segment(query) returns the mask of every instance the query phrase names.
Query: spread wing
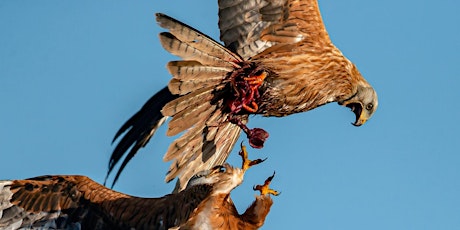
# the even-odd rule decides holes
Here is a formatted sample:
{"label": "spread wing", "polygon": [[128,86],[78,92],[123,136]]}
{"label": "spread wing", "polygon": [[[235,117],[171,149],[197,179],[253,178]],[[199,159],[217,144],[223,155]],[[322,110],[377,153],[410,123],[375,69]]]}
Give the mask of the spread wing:
{"label": "spread wing", "polygon": [[[167,182],[179,176],[180,189],[184,188],[187,181],[198,172],[211,168],[224,162],[239,137],[240,129],[228,121],[228,113],[223,112],[224,103],[222,92],[228,90],[227,74],[232,71],[237,64],[243,61],[241,57],[227,49],[217,42],[198,31],[164,14],[156,14],[157,21],[160,26],[168,30],[159,35],[162,46],[171,53],[180,57],[185,60],[169,62],[167,68],[173,77],[167,87],[151,98],[148,103],[120,129],[115,138],[125,131],[129,129],[112,154],[109,166],[109,172],[127,150],[133,146],[130,152],[124,161],[117,175],[118,176],[125,165],[135,154],[139,148],[144,146],[159,126],[164,122],[166,117],[172,117],[168,124],[167,136],[172,136],[184,133],[171,144],[164,157],[164,161],[173,161],[166,177]],[[240,118],[245,122],[248,116]]]}
{"label": "spread wing", "polygon": [[42,176],[25,180],[0,181],[0,229],[10,228],[15,229],[22,227],[26,228],[39,227],[59,229],[76,229],[80,228],[87,229],[166,229],[185,223],[197,206],[210,194],[212,187],[208,185],[198,185],[187,189],[180,193],[169,195],[159,198],[141,198],[129,196],[109,189],[83,176]]}
{"label": "spread wing", "polygon": [[228,114],[224,110],[224,99],[220,93],[228,88],[226,77],[242,59],[237,55],[202,33],[164,14],[156,14],[159,25],[169,31],[160,34],[160,40],[162,45],[167,51],[185,60],[170,62],[167,67],[173,77],[168,86],[169,90],[174,94],[182,95],[180,97],[166,104],[162,109],[162,115],[173,117],[168,124],[167,136],[172,136],[184,132],[184,134],[172,143],[164,157],[164,161],[173,161],[166,177],[166,182],[178,177],[182,189],[189,178],[197,173],[223,163],[227,158],[238,138],[240,131],[238,127],[228,121]]}
{"label": "spread wing", "polygon": [[312,43],[330,43],[329,37],[323,23],[318,6],[317,0],[256,0],[252,1],[242,0],[228,1],[230,0],[219,0],[219,26],[221,34],[220,38],[228,48],[239,54],[246,59],[252,57],[277,44],[290,44],[295,43],[301,40],[307,40]]}
{"label": "spread wing", "polygon": [[[250,0],[219,0],[219,25],[221,33],[221,40],[225,43],[225,47],[202,33],[174,19],[162,14],[156,14],[159,25],[169,31],[160,34],[160,41],[165,49],[184,60],[170,62],[167,67],[173,78],[168,85],[170,97],[152,107],[157,118],[149,118],[149,110],[141,110],[123,126],[117,135],[130,124],[132,128],[127,134],[111,156],[110,170],[118,162],[130,146],[134,146],[124,161],[121,169],[147,141],[167,116],[172,117],[167,134],[171,136],[183,134],[172,143],[164,157],[164,161],[173,161],[165,181],[179,177],[181,189],[190,177],[198,172],[223,163],[227,158],[241,131],[239,127],[229,122],[228,113],[223,108],[227,106],[222,98],[228,96],[230,78],[240,73],[249,75],[253,72],[243,73],[245,60],[250,60],[260,64],[266,55],[270,57],[265,63],[270,67],[279,66],[277,56],[289,61],[293,50],[301,54],[311,46],[319,46],[330,45],[330,40],[323,24],[316,0]],[[299,96],[298,91],[308,91],[285,79],[295,75],[300,63],[294,62],[280,69],[272,68],[279,75],[285,74],[283,81],[287,86],[282,85],[278,80],[270,84],[271,91],[265,94],[260,107],[265,111],[264,116],[283,116],[313,108],[328,102],[335,98],[321,94],[321,100],[308,107],[310,101],[299,103],[298,100],[289,101],[285,93],[290,90]],[[248,117],[246,113],[239,119],[245,124]],[[311,85],[317,84],[305,78],[300,80]],[[317,72],[302,67],[302,72],[315,73]],[[316,59],[312,58],[313,67],[322,68],[316,64]],[[312,90],[315,99],[316,91]],[[139,123],[138,119],[146,119]],[[243,80],[242,84],[249,84]],[[145,126],[139,129],[134,127]]]}

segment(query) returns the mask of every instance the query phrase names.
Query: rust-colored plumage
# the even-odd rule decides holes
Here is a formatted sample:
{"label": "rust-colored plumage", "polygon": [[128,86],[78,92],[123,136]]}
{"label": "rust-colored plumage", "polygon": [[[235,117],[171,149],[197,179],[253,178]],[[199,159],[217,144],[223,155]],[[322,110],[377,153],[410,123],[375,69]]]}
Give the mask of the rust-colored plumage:
{"label": "rust-colored plumage", "polygon": [[268,189],[268,185],[271,178],[262,186],[256,186],[255,190],[262,192],[244,214],[239,215],[230,197],[230,192],[242,183],[244,174],[250,166],[261,162],[260,160],[254,161],[247,160],[247,155],[244,150],[242,168],[235,168],[227,164],[201,172],[193,177],[183,191],[158,198],[143,198],[130,196],[107,188],[84,176],[42,176],[24,180],[0,181],[0,229],[111,229],[168,229],[172,228],[187,229],[256,229],[262,226],[273,202],[269,194],[278,195],[275,191]]}
{"label": "rust-colored plumage", "polygon": [[198,31],[161,13],[156,15],[159,25],[169,31],[160,34],[160,42],[167,51],[184,59],[171,62],[166,66],[173,77],[166,88],[152,97],[137,114],[125,123],[116,135],[115,139],[127,131],[113,152],[109,166],[109,173],[127,150],[132,147],[117,174],[115,181],[126,164],[140,148],[146,144],[158,127],[165,122],[166,117],[172,117],[168,125],[167,135],[172,136],[182,133],[170,146],[164,157],[164,161],[173,161],[166,177],[167,182],[179,176],[180,189],[184,189],[184,183],[195,173],[223,163],[236,142],[241,130],[246,134],[252,147],[261,148],[269,133],[258,128],[251,129],[246,126],[249,114],[280,117],[307,111],[331,102],[337,102],[352,109],[356,116],[356,121],[352,124],[359,126],[365,123],[377,109],[378,104],[376,92],[361,75],[355,65],[346,58],[331,42],[322,20],[316,0],[235,1],[219,0],[219,26],[225,47]]}
{"label": "rust-colored plumage", "polygon": [[249,230],[258,229],[263,226],[265,219],[268,214],[273,203],[270,195],[278,195],[278,192],[270,189],[268,187],[274,176],[270,176],[266,181],[264,185],[258,185],[253,188],[260,191],[260,195],[256,196],[256,200],[249,206],[243,214],[239,214],[233,202],[228,194],[221,194],[207,197],[198,207],[197,210],[193,213],[188,221],[179,228],[181,229],[204,229],[205,225],[208,229],[221,230],[230,230],[234,229],[243,230]]}
{"label": "rust-colored plumage", "polygon": [[84,176],[58,176],[42,176],[24,180],[0,181],[0,200],[2,205],[0,209],[0,229],[8,227],[12,229],[39,227],[45,227],[57,229],[78,229],[78,225],[85,229],[128,229],[132,227],[138,229],[165,229],[176,226],[176,223],[185,223],[192,211],[212,192],[212,187],[208,185],[195,186],[182,192],[160,198],[142,198],[134,197],[111,190]]}

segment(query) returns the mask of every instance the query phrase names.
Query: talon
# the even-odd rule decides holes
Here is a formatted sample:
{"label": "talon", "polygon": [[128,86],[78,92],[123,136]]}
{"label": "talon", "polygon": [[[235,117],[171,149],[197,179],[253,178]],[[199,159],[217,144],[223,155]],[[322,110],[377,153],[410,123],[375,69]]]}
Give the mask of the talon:
{"label": "talon", "polygon": [[263,185],[257,185],[252,188],[255,190],[256,192],[256,190],[260,191],[260,194],[263,195],[270,194],[276,196],[277,196],[281,193],[277,191],[270,188],[269,189],[269,184],[270,184],[275,175],[275,171],[272,176],[268,177],[265,181]]}
{"label": "talon", "polygon": [[249,160],[248,158],[248,154],[245,146],[241,143],[241,149],[239,153],[239,154],[242,158],[243,159],[242,166],[243,171],[245,171],[251,167],[260,163],[261,163],[267,159],[261,160],[263,159]]}

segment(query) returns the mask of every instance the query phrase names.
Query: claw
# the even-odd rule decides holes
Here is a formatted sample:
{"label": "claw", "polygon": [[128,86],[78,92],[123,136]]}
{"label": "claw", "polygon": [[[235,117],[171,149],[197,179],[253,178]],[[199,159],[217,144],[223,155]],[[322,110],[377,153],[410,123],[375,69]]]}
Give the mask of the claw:
{"label": "claw", "polygon": [[251,167],[260,163],[261,163],[267,159],[261,160],[263,159],[249,160],[248,158],[248,154],[245,146],[241,143],[241,149],[239,153],[239,154],[242,158],[243,159],[242,166],[243,171],[245,171]]}
{"label": "claw", "polygon": [[257,185],[252,188],[255,190],[256,192],[256,190],[260,191],[260,194],[263,195],[270,194],[276,196],[277,196],[281,193],[277,191],[270,188],[269,189],[269,184],[270,184],[275,175],[275,171],[272,176],[268,177],[265,181],[263,185]]}

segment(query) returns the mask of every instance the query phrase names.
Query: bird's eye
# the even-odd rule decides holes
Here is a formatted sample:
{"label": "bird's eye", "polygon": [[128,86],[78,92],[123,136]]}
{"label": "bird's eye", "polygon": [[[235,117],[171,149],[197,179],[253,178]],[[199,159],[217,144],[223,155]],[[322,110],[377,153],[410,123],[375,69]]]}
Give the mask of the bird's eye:
{"label": "bird's eye", "polygon": [[372,110],[373,106],[372,102],[371,104],[370,102],[368,105],[367,103],[366,109],[368,110]]}
{"label": "bird's eye", "polygon": [[214,172],[218,172],[221,173],[226,171],[226,168],[225,167],[221,165],[218,165],[212,168],[213,173]]}

